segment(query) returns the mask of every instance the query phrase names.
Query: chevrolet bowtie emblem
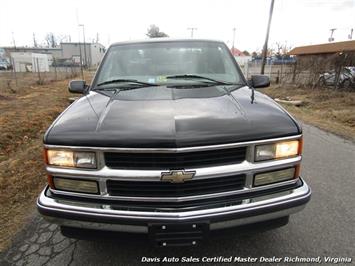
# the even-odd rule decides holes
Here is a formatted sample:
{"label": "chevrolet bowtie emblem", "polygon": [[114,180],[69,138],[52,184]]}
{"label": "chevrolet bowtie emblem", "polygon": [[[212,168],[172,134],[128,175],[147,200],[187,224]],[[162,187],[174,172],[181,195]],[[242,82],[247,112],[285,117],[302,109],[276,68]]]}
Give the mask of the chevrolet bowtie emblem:
{"label": "chevrolet bowtie emblem", "polygon": [[182,183],[188,180],[192,179],[196,172],[194,171],[175,170],[171,170],[170,172],[162,172],[161,175],[161,180],[163,181],[167,181],[173,183]]}

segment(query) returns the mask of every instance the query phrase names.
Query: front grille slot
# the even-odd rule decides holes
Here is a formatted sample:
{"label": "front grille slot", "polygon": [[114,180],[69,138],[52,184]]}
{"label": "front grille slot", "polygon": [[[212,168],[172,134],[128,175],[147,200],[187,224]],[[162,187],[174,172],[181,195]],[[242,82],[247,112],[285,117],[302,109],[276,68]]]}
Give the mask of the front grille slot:
{"label": "front grille slot", "polygon": [[183,202],[146,202],[120,201],[119,203],[111,205],[111,208],[115,210],[138,211],[143,211],[166,212],[176,212],[187,211],[200,210],[214,208],[226,207],[238,205],[242,204],[242,200],[233,196],[229,196],[227,197],[209,198],[198,200],[189,201]]}
{"label": "front grille slot", "polygon": [[114,152],[105,152],[104,154],[106,166],[116,169],[136,169],[149,170],[172,169],[182,169],[191,168],[208,167],[240,163],[246,159],[246,147],[238,147],[236,148],[192,152],[170,153],[157,153],[153,152],[149,153],[136,153]]}
{"label": "front grille slot", "polygon": [[201,195],[238,190],[243,189],[245,185],[246,175],[234,175],[224,177],[204,179],[198,179],[186,181],[183,183],[175,183],[156,181],[131,181],[109,180],[107,182],[107,189],[110,196],[119,196],[142,197],[180,197],[196,195]]}

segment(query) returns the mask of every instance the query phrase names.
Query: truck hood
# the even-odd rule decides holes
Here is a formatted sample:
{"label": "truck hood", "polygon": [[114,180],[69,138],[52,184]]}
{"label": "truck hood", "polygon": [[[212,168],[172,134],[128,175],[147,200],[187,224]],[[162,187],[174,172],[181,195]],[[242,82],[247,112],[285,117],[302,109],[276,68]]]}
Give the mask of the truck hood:
{"label": "truck hood", "polygon": [[165,86],[136,89],[117,93],[93,91],[77,100],[60,115],[48,130],[44,138],[44,143],[55,145],[106,147],[150,147],[175,148],[229,143],[288,136],[301,133],[300,128],[292,118],[270,98],[258,92],[255,92],[255,100],[251,102],[251,90],[247,87],[243,87],[228,93],[222,86],[198,88],[170,88]]}

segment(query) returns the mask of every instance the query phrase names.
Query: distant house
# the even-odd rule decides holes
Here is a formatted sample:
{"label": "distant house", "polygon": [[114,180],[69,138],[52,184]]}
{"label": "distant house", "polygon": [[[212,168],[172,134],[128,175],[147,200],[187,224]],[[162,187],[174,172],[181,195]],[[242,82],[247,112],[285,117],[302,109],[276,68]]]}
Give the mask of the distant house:
{"label": "distant house", "polygon": [[355,40],[350,40],[352,41],[335,42],[304,46],[296,47],[289,51],[288,55],[293,55],[297,57],[297,62],[301,64],[308,64],[310,63],[320,65],[324,68],[328,68],[336,64],[340,63],[343,65],[355,65]]}
{"label": "distant house", "polygon": [[234,57],[239,56],[245,56],[245,54],[243,52],[238,49],[233,47],[233,48],[230,49],[232,54]]}
{"label": "distant house", "polygon": [[350,41],[334,42],[296,47],[289,51],[289,55],[296,56],[296,63],[294,67],[292,80],[296,79],[297,74],[304,73],[308,73],[308,76],[303,78],[306,82],[313,85],[317,83],[319,78],[319,75],[325,72],[332,71],[336,70],[336,73],[340,73],[343,67],[350,66],[355,66],[355,40]]}
{"label": "distant house", "polygon": [[355,52],[355,40],[350,41],[336,42],[335,42],[319,44],[315,45],[302,46],[296,47],[289,51],[288,55],[304,56],[315,55],[322,56],[326,56],[333,55],[337,53],[346,52]]}
{"label": "distant house", "polygon": [[236,48],[231,48],[231,52],[234,57],[238,63],[239,65],[243,66],[249,62],[250,60],[251,62],[252,57],[249,55],[244,54],[243,52]]}

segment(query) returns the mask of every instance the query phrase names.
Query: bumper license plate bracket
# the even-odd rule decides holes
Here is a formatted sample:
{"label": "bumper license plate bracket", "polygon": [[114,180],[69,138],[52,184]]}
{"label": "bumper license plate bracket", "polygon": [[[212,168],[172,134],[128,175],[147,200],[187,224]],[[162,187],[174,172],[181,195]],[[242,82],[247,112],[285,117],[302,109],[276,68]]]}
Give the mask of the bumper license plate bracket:
{"label": "bumper license plate bracket", "polygon": [[164,247],[171,246],[193,246],[199,244],[207,235],[209,231],[209,222],[199,222],[197,223],[179,223],[177,224],[173,223],[149,224],[149,238],[158,246]]}

